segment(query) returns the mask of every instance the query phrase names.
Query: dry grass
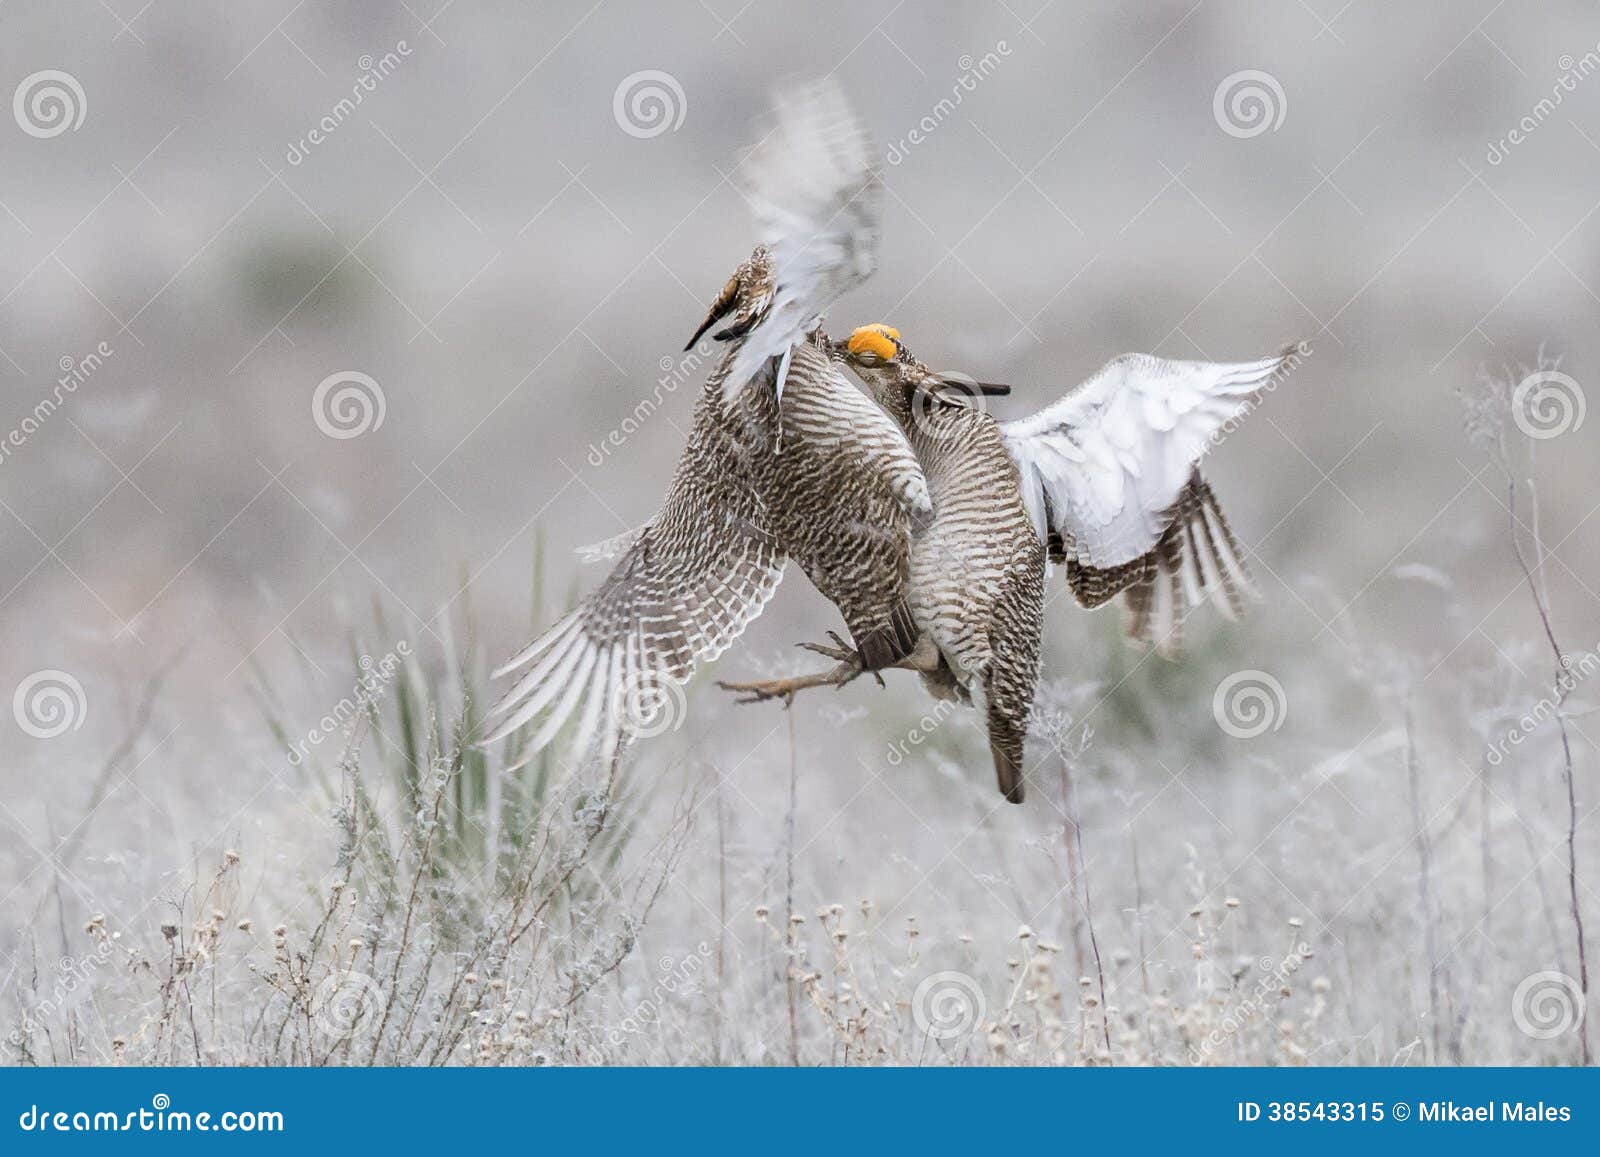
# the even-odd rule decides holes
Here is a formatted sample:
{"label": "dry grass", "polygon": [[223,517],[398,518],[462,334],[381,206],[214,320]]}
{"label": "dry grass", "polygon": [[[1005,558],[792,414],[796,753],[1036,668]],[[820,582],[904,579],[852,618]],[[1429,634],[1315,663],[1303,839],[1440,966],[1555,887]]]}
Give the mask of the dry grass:
{"label": "dry grass", "polygon": [[[1212,692],[1230,673],[1263,663],[1246,630],[1197,635],[1191,656],[1175,666],[1129,658],[1104,621],[1068,662],[1047,654],[1048,667],[1097,673],[1042,688],[1029,806],[1009,809],[992,797],[979,727],[967,714],[935,713],[910,690],[857,688],[793,708],[734,708],[698,687],[684,732],[634,746],[612,768],[568,767],[552,752],[521,766],[520,736],[492,754],[467,744],[488,689],[472,619],[426,663],[414,656],[357,685],[330,741],[307,750],[299,789],[328,818],[308,832],[304,807],[268,815],[235,844],[156,849],[123,878],[109,768],[141,750],[156,685],[140,695],[114,759],[85,775],[87,808],[107,815],[67,840],[60,875],[11,902],[5,1057],[15,1064],[1201,1064],[1580,1063],[1588,1053],[1581,1022],[1546,1037],[1525,979],[1560,972],[1587,991],[1583,917],[1600,851],[1585,833],[1584,687],[1549,602],[1535,505],[1507,418],[1508,383],[1493,379],[1467,399],[1469,434],[1500,465],[1509,499],[1500,547],[1520,557],[1538,628],[1525,639],[1501,639],[1494,662],[1439,672],[1446,655],[1408,653],[1346,614],[1317,649],[1272,657],[1290,717],[1251,740],[1224,735],[1212,715]],[[263,677],[259,697],[276,752],[290,748],[315,711]],[[1444,573],[1418,567],[1399,577],[1465,620],[1465,600]],[[94,910],[61,881],[71,869],[116,901]],[[1541,722],[1515,747],[1499,740],[1530,712]],[[756,642],[737,662],[741,674],[763,664]]]}

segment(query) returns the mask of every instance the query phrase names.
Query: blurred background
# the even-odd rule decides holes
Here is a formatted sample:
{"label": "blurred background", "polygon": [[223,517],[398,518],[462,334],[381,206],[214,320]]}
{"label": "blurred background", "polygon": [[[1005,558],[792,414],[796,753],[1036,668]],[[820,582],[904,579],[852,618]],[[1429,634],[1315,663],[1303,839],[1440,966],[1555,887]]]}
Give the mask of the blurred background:
{"label": "blurred background", "polygon": [[[776,81],[836,71],[884,149],[887,194],[880,273],[831,312],[833,330],[885,319],[927,363],[1015,384],[998,416],[1031,413],[1122,351],[1237,361],[1304,339],[1313,352],[1207,462],[1264,597],[1240,626],[1199,613],[1177,664],[1125,649],[1114,614],[1052,604],[1040,757],[1049,786],[1021,810],[999,805],[976,717],[920,722],[931,706],[909,676],[778,707],[737,707],[699,676],[680,726],[636,751],[637,823],[690,783],[715,802],[643,936],[656,953],[721,937],[734,958],[756,961],[752,906],[782,902],[788,825],[796,911],[869,898],[884,936],[918,915],[930,960],[945,952],[1005,1003],[1007,940],[1024,923],[1064,947],[1073,991],[1092,913],[1108,979],[1193,995],[1194,907],[1234,913],[1238,955],[1278,951],[1298,919],[1334,1006],[1305,1048],[1320,1062],[1390,1060],[1417,1043],[1432,1060],[1573,1059],[1576,1031],[1545,1040],[1516,1030],[1506,1004],[1526,974],[1580,971],[1569,892],[1600,922],[1595,766],[1580,682],[1566,703],[1576,794],[1576,881],[1569,889],[1564,755],[1547,717],[1499,761],[1485,753],[1551,690],[1555,660],[1513,546],[1508,480],[1517,477],[1516,533],[1563,651],[1591,653],[1600,637],[1594,478],[1600,420],[1581,421],[1600,352],[1600,18],[1583,3],[828,3],[503,3],[448,0],[9,3],[0,10],[0,239],[0,689],[16,708],[0,718],[0,937],[13,977],[40,938],[53,956],[91,913],[144,911],[225,846],[254,862],[261,910],[293,911],[286,875],[330,867],[333,742],[292,759],[282,734],[313,730],[360,676],[355,657],[405,650],[434,678],[493,665],[602,575],[573,550],[646,521],[661,499],[709,363],[677,352],[754,238],[733,174]],[[723,679],[779,673],[805,662],[790,646],[840,624],[795,571],[767,612],[715,669]],[[1235,672],[1269,674],[1266,728],[1218,725],[1213,695]],[[1543,411],[1506,421],[1495,403],[1537,369]],[[1503,428],[1511,474],[1470,430],[1468,392],[1478,434]],[[754,1019],[740,1056],[764,1059]]]}

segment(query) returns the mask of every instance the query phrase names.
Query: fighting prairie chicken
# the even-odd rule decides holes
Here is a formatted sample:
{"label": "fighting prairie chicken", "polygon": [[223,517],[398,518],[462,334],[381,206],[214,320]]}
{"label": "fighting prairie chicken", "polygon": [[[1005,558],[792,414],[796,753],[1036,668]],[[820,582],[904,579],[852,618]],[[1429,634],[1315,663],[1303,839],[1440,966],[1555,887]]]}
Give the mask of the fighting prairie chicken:
{"label": "fighting prairie chicken", "polygon": [[687,444],[657,516],[615,545],[619,559],[597,590],[494,674],[520,673],[493,711],[489,743],[537,720],[537,728],[520,750],[529,754],[548,744],[578,711],[574,749],[585,752],[598,736],[601,759],[610,759],[621,740],[666,706],[665,684],[687,680],[696,663],[718,657],[767,605],[791,557],[840,610],[866,669],[896,663],[916,641],[907,604],[912,519],[931,510],[925,477],[901,428],[845,376],[815,331],[823,308],[875,269],[881,187],[872,173],[868,139],[837,85],[823,82],[792,90],[778,99],[775,124],[743,164],[761,244],[728,281],[689,345],[709,330],[729,347],[700,394]]}
{"label": "fighting prairie chicken", "polygon": [[[1047,562],[1065,564],[1067,585],[1080,605],[1095,608],[1122,594],[1128,607],[1128,633],[1170,655],[1178,644],[1183,614],[1208,598],[1230,619],[1237,617],[1248,582],[1236,541],[1196,464],[1216,434],[1245,411],[1291,353],[1244,363],[1219,364],[1173,361],[1137,354],[1118,357],[1056,403],[1028,418],[1001,424],[970,402],[970,388],[934,373],[913,355],[890,326],[862,326],[834,353],[849,364],[907,436],[928,480],[934,513],[919,524],[910,545],[908,602],[919,640],[900,665],[918,670],[931,694],[973,702],[984,713],[999,790],[1012,803],[1024,798],[1024,747],[1039,667]],[[843,680],[854,673],[851,657],[842,650],[811,646],[841,661],[835,670],[797,679],[726,685],[760,700]]]}

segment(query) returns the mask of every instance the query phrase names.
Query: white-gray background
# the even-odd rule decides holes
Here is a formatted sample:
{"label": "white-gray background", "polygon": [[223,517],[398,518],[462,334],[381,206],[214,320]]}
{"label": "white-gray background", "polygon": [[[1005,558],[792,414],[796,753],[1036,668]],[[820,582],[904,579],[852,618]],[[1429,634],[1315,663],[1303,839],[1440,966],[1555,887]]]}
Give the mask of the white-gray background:
{"label": "white-gray background", "polygon": [[[1077,786],[1103,941],[1186,968],[1188,906],[1239,894],[1273,948],[1289,916],[1315,934],[1343,1019],[1318,1059],[1384,1059],[1429,1034],[1428,954],[1460,961],[1488,937],[1494,964],[1447,988],[1485,1022],[1470,1057],[1571,1056],[1573,1036],[1542,1042],[1511,1031],[1505,1001],[1526,973],[1577,969],[1566,882],[1566,803],[1553,722],[1484,776],[1485,748],[1548,692],[1552,660],[1510,543],[1505,472],[1469,441],[1459,391],[1554,365],[1566,432],[1532,440],[1509,428],[1529,558],[1535,489],[1548,595],[1562,647],[1577,655],[1600,641],[1595,419],[1575,422],[1600,365],[1600,16],[1586,3],[1177,2],[521,4],[453,0],[5,1],[0,7],[0,95],[24,102],[0,115],[0,431],[21,430],[70,364],[111,352],[0,461],[0,692],[55,671],[81,685],[73,730],[45,739],[0,716],[0,945],[109,909],[142,910],[201,849],[244,844],[264,876],[328,858],[320,803],[261,722],[260,685],[307,727],[351,688],[351,631],[376,657],[403,639],[434,670],[471,615],[491,659],[527,636],[535,539],[549,543],[544,622],[566,592],[598,579],[571,551],[648,519],[679,450],[703,368],[597,466],[588,451],[648,397],[753,237],[731,174],[777,79],[837,71],[890,159],[881,272],[831,313],[833,329],[886,319],[928,363],[1016,384],[1002,417],[1042,406],[1119,351],[1242,360],[1304,338],[1315,351],[1208,465],[1265,599],[1240,627],[1194,618],[1191,654],[1175,667],[1122,650],[1113,618],[1054,603],[1046,648],[1052,695],[1095,732]],[[803,905],[865,897],[990,941],[1027,922],[1066,940],[1077,918],[1029,855],[1061,840],[1061,798],[1041,790],[1025,811],[1000,808],[974,720],[896,763],[885,757],[927,706],[909,677],[798,704]],[[777,708],[736,708],[700,678],[685,726],[639,758],[665,778],[714,771],[747,868],[735,928],[765,899],[787,796],[788,738]],[[787,645],[838,623],[798,573],[718,672],[729,678],[793,664]],[[1266,671],[1283,689],[1273,730],[1245,741],[1213,722],[1212,690],[1235,670]],[[356,437],[328,437],[312,402],[319,383],[346,370],[369,376],[384,420]],[[692,853],[653,934],[670,947],[714,934],[707,860]],[[1580,898],[1598,922],[1595,746],[1574,717]],[[91,799],[152,673],[166,669],[152,719]],[[1420,802],[1405,791],[1406,703],[1424,759]],[[666,94],[665,122],[628,109],[627,80]],[[387,53],[394,64],[353,110],[336,106]],[[41,86],[66,94],[68,126],[25,99]],[[1442,861],[1418,913],[1418,846]],[[1127,842],[1141,840],[1142,895],[1132,894]]]}

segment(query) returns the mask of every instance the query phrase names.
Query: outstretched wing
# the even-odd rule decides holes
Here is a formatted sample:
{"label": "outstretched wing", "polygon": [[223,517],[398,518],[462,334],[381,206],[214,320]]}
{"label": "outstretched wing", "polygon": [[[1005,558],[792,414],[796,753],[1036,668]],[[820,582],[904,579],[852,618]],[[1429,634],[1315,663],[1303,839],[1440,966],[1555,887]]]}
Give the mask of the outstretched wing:
{"label": "outstretched wing", "polygon": [[522,749],[524,756],[547,746],[582,703],[573,750],[585,753],[599,733],[601,760],[609,760],[621,738],[675,726],[684,684],[698,662],[717,658],[762,610],[776,589],[787,559],[761,528],[759,505],[740,481],[696,462],[696,441],[692,438],[660,513],[629,543],[607,578],[590,597],[497,671],[495,677],[522,670],[516,683],[490,712],[494,730],[481,741],[491,743],[538,718],[540,726]]}
{"label": "outstretched wing", "polygon": [[[764,317],[752,328],[724,385],[730,393],[742,388],[769,358],[787,355],[817,323],[822,313],[836,298],[871,275],[877,264],[882,185],[872,169],[873,153],[870,138],[837,81],[829,78],[780,91],[775,102],[775,120],[741,165],[745,192],[756,221],[759,242],[768,250],[772,263],[773,297]],[[780,372],[776,388],[781,396],[784,374]]]}
{"label": "outstretched wing", "polygon": [[1038,414],[1002,425],[1007,447],[1019,470],[1025,504],[1041,538],[1068,567],[1069,580],[1080,602],[1094,606],[1132,587],[1130,634],[1158,639],[1165,651],[1175,646],[1180,599],[1192,605],[1208,593],[1226,613],[1237,612],[1238,591],[1247,584],[1236,546],[1209,489],[1194,468],[1217,435],[1243,415],[1293,351],[1273,357],[1231,364],[1174,361],[1136,353],[1117,357],[1070,394]]}

